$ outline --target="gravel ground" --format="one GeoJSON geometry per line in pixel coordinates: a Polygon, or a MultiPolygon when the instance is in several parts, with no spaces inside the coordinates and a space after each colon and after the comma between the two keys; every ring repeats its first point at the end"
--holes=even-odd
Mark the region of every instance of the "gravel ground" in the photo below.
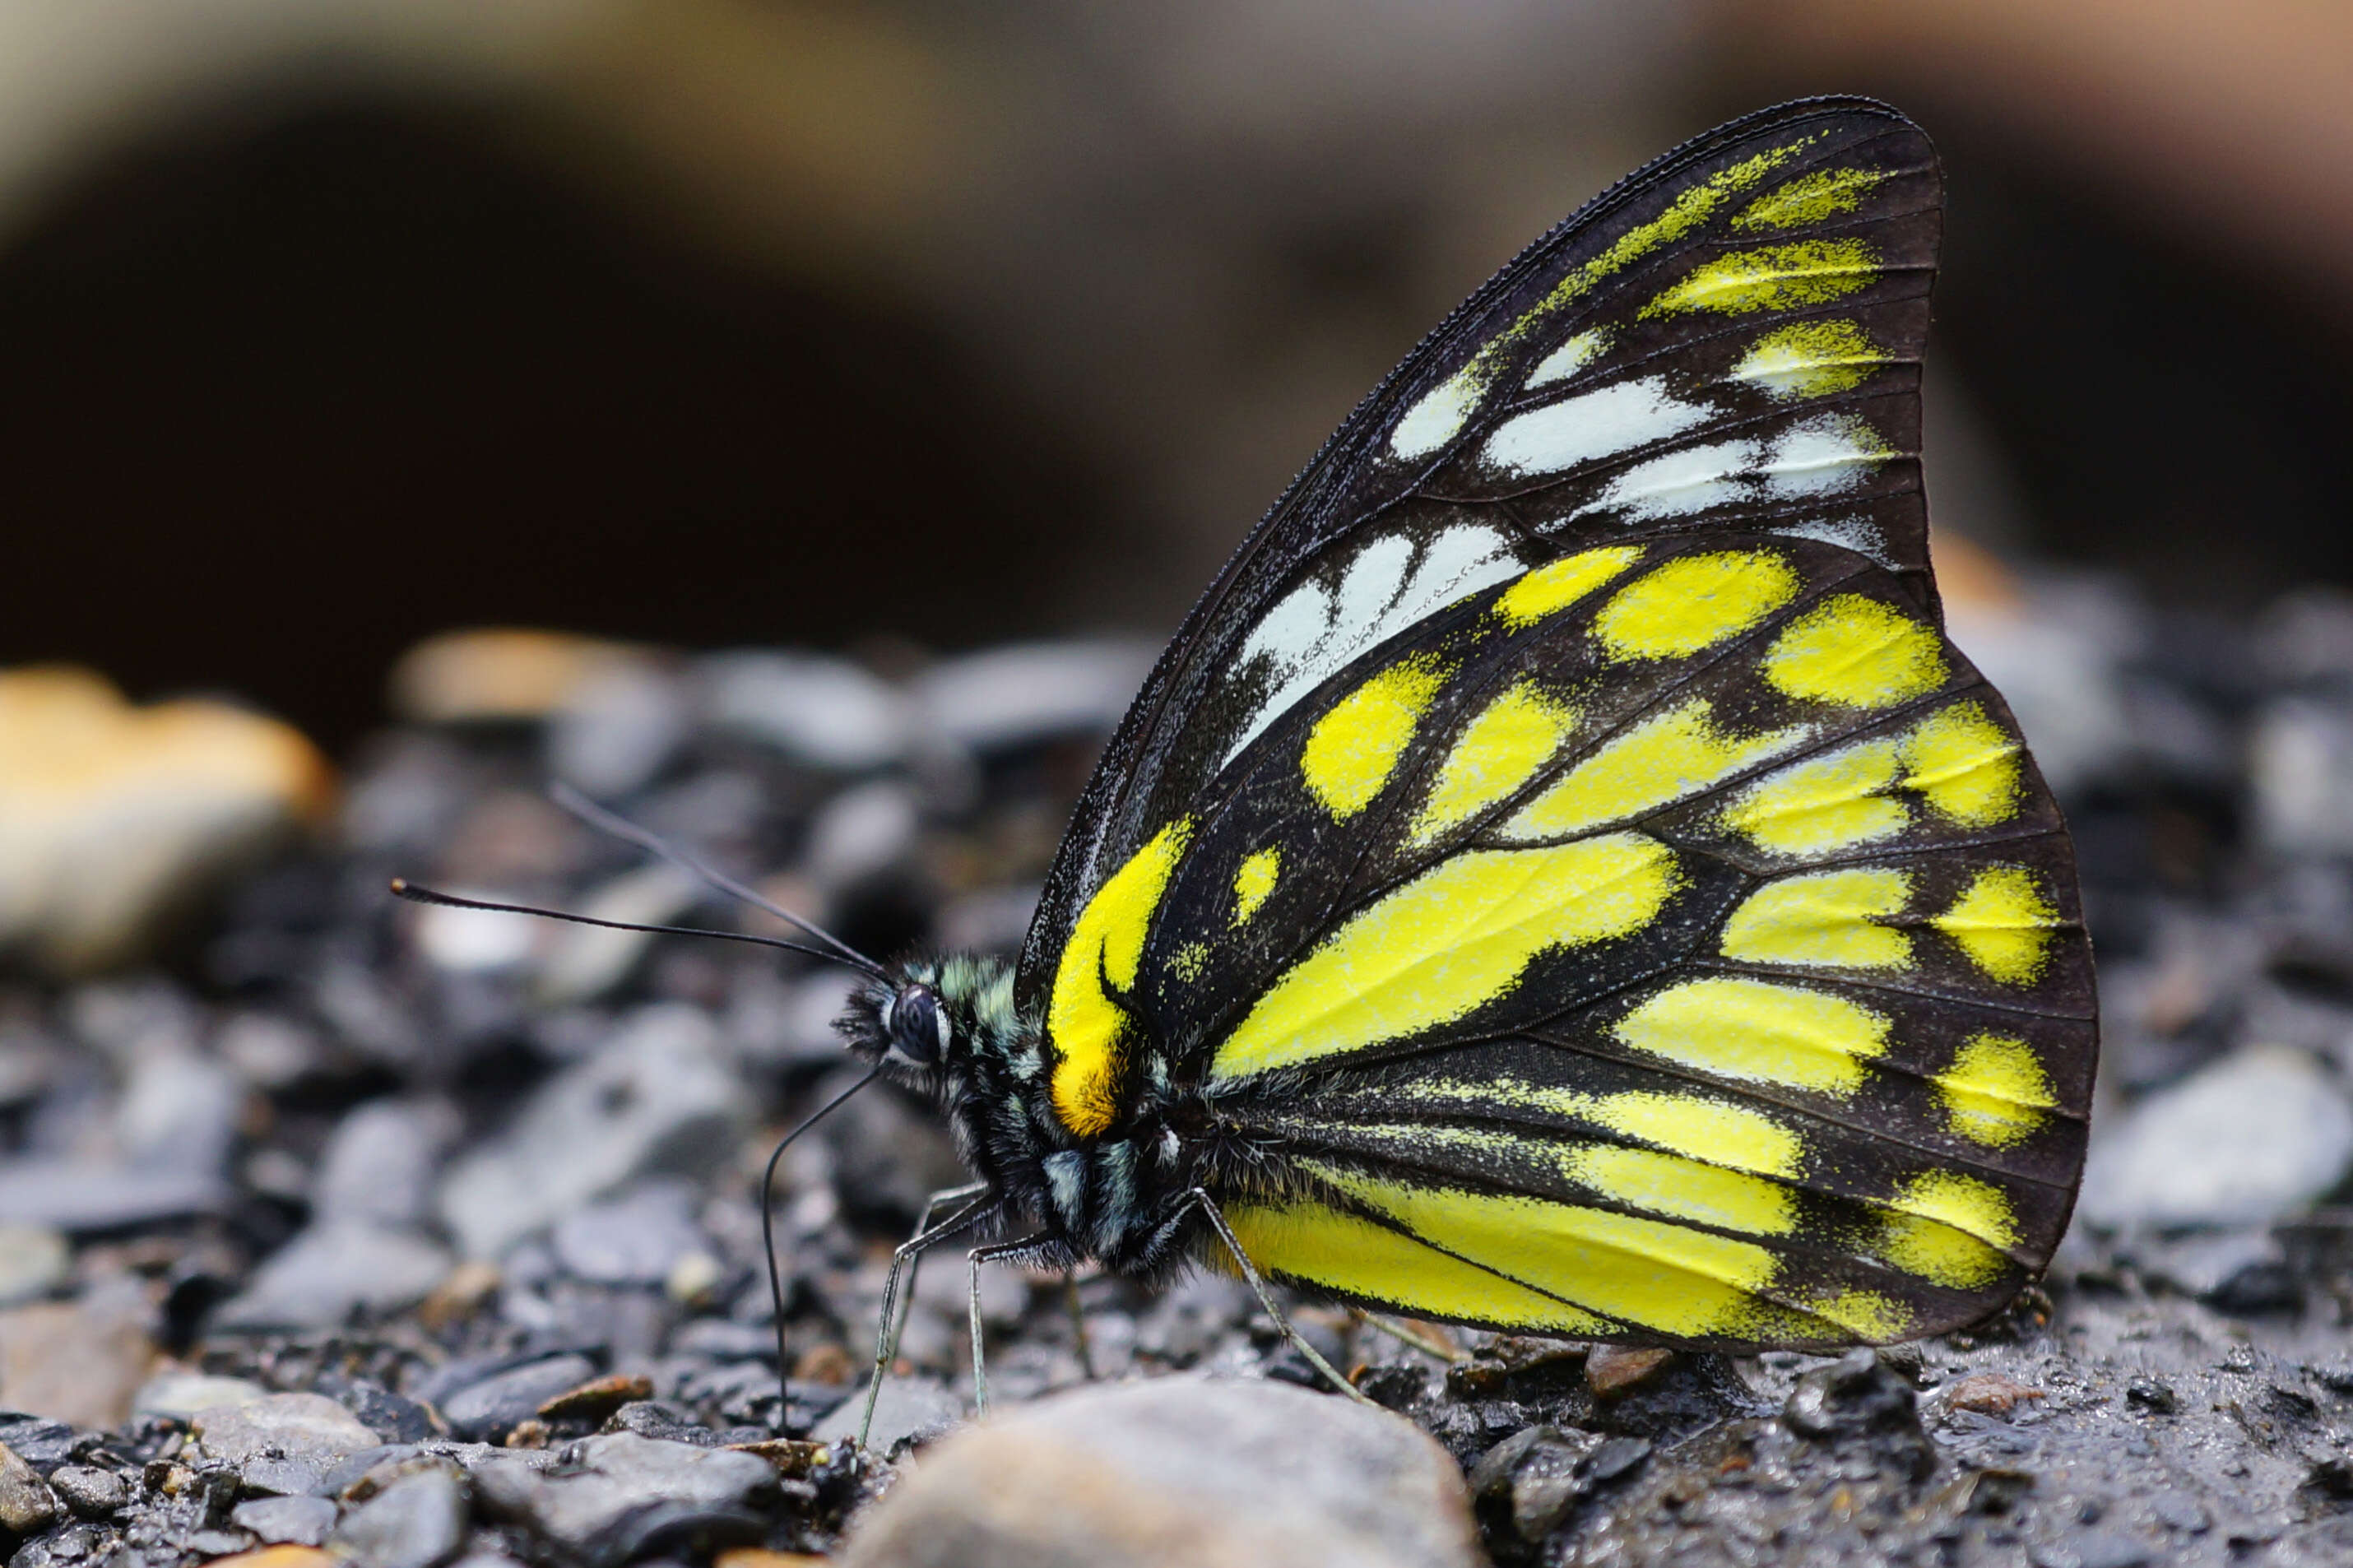
{"type": "MultiPolygon", "coordinates": [[[[410,724],[382,735],[353,766],[333,844],[254,873],[169,963],[129,978],[0,981],[0,1521],[16,1564],[196,1562],[276,1545],[273,1568],[320,1563],[599,1564],[839,1551],[856,1516],[965,1412],[962,1268],[925,1273],[867,1458],[849,1450],[888,1249],[959,1167],[930,1113],[878,1085],[790,1153],[781,1209],[790,1382],[779,1394],[751,1184],[774,1135],[848,1080],[830,1028],[843,977],[751,946],[627,936],[392,902],[389,876],[622,918],[764,928],[568,818],[543,793],[558,774],[884,952],[915,942],[1010,950],[1066,810],[1150,650],[1058,644],[874,671],[802,656],[629,657],[540,716],[410,724]]],[[[1303,1330],[1462,1466],[1483,1551],[1499,1563],[2317,1563],[2353,1561],[2353,606],[2304,597],[2242,626],[2149,612],[2103,582],[2050,579],[1956,609],[1957,634],[2012,698],[2076,826],[2101,962],[2107,1060],[2084,1213],[2043,1289],[1980,1329],[1882,1355],[1724,1361],[1448,1332],[1445,1362],[1333,1311],[1303,1309],[1303,1330]]],[[[1303,1363],[1218,1278],[1149,1295],[1111,1277],[1061,1280],[988,1277],[991,1390],[999,1400],[1184,1371],[1312,1385],[1303,1363]]]]}

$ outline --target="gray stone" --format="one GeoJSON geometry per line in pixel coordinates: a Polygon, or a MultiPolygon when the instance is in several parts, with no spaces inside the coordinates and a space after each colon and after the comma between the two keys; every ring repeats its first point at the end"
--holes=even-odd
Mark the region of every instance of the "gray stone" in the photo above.
{"type": "Polygon", "coordinates": [[[2252,1224],[2292,1215],[2334,1187],[2353,1165],[2353,1107],[2333,1079],[2307,1055],[2283,1047],[2244,1047],[2173,1086],[2148,1096],[2121,1121],[2096,1131],[2078,1206],[2083,1219],[2105,1226],[2252,1224]]]}
{"type": "Polygon", "coordinates": [[[881,779],[840,792],[820,807],[810,822],[805,862],[807,872],[824,886],[836,887],[890,869],[913,849],[919,825],[919,809],[914,790],[902,780],[881,779]]]}
{"type": "Polygon", "coordinates": [[[250,1532],[265,1544],[323,1545],[336,1523],[339,1509],[332,1500],[311,1496],[279,1496],[251,1500],[239,1504],[232,1510],[230,1523],[250,1532]]]}
{"type": "Polygon", "coordinates": [[[52,1490],[76,1515],[87,1519],[102,1519],[126,1504],[132,1494],[131,1483],[120,1472],[80,1465],[62,1465],[51,1471],[48,1479],[52,1490]]]}
{"type": "Polygon", "coordinates": [[[2247,742],[2250,786],[2257,835],[2270,847],[2291,854],[2342,855],[2353,850],[2353,713],[2342,702],[2292,695],[2273,700],[2255,716],[2247,742]]]}
{"type": "Polygon", "coordinates": [[[237,1074],[219,1061],[186,1047],[141,1051],[131,1064],[117,1115],[117,1142],[126,1165],[136,1170],[180,1172],[217,1181],[226,1173],[246,1091],[237,1074]]]}
{"type": "Polygon", "coordinates": [[[45,1474],[67,1461],[78,1435],[69,1423],[15,1411],[0,1411],[0,1442],[45,1474]]]}
{"type": "Polygon", "coordinates": [[[58,1499],[43,1478],[26,1459],[5,1446],[0,1446],[0,1527],[20,1539],[39,1532],[57,1521],[60,1512],[58,1499]]]}
{"type": "Polygon", "coordinates": [[[658,1173],[699,1178],[723,1165],[735,1151],[750,1099],[722,1059],[714,1027],[700,1010],[681,1005],[658,1005],[638,1012],[590,1059],[555,1077],[533,1094],[506,1133],[452,1165],[439,1186],[440,1213],[470,1257],[494,1258],[530,1233],[631,1182],[658,1173]]]}
{"type": "Polygon", "coordinates": [[[186,1420],[201,1410],[249,1404],[267,1396],[269,1391],[257,1383],[232,1377],[175,1371],[158,1373],[141,1385],[132,1398],[133,1412],[165,1415],[186,1420]]]}
{"type": "Polygon", "coordinates": [[[470,1441],[495,1441],[506,1436],[518,1423],[534,1415],[540,1405],[593,1377],[596,1368],[586,1358],[574,1353],[543,1359],[497,1373],[453,1393],[441,1403],[442,1413],[456,1436],[470,1441]]]}
{"type": "Polygon", "coordinates": [[[1125,712],[1159,650],[1149,644],[1126,638],[1010,645],[942,662],[924,673],[912,690],[925,729],[976,751],[990,751],[1061,736],[1111,733],[1125,712]]]}
{"type": "Polygon", "coordinates": [[[167,1220],[219,1212],[227,1205],[231,1189],[220,1176],[178,1169],[140,1170],[107,1163],[35,1156],[0,1162],[0,1220],[54,1227],[70,1233],[127,1229],[167,1220]]]}
{"type": "Polygon", "coordinates": [[[313,1224],[363,1219],[390,1226],[415,1226],[429,1216],[433,1180],[443,1154],[459,1131],[457,1113],[446,1101],[381,1100],[360,1105],[340,1121],[322,1153],[311,1194],[313,1224]]]}
{"type": "Polygon", "coordinates": [[[63,1234],[48,1226],[0,1224],[0,1307],[10,1306],[48,1294],[65,1280],[71,1262],[70,1249],[63,1234]]]}
{"type": "MultiPolygon", "coordinates": [[[[569,924],[537,933],[543,952],[533,981],[533,1000],[544,1007],[562,1007],[593,1000],[620,984],[635,967],[656,938],[644,931],[569,924]]],[[[571,908],[592,919],[641,925],[680,923],[705,893],[701,882],[664,861],[623,873],[594,889],[571,908]]]]}
{"type": "Polygon", "coordinates": [[[744,651],[704,658],[700,668],[706,713],[715,727],[774,747],[801,761],[846,772],[862,772],[897,762],[907,753],[910,720],[904,700],[884,681],[853,663],[818,656],[744,651]]]}
{"type": "Polygon", "coordinates": [[[386,1312],[421,1301],[448,1273],[453,1262],[447,1250],[417,1231],[363,1219],[349,1219],[311,1226],[270,1257],[255,1271],[246,1289],[216,1310],[211,1326],[227,1330],[341,1328],[358,1311],[386,1312]]]}
{"type": "Polygon", "coordinates": [[[757,1540],[765,1529],[752,1507],[774,1495],[777,1475],[768,1462],[754,1455],[619,1432],[586,1438],[570,1449],[570,1462],[560,1474],[537,1474],[519,1466],[491,1464],[475,1471],[485,1507],[575,1550],[595,1547],[596,1561],[625,1562],[638,1556],[651,1532],[691,1522],[709,1527],[736,1525],[744,1542],[757,1540]]]}
{"type": "Polygon", "coordinates": [[[1402,1418],[1287,1384],[1171,1378],[1071,1393],[1018,1408],[951,1437],[925,1455],[862,1521],[843,1552],[844,1568],[911,1568],[917,1564],[1112,1568],[1178,1563],[1261,1568],[1463,1568],[1482,1562],[1460,1472],[1450,1456],[1402,1418]]]}
{"type": "Polygon", "coordinates": [[[470,1510],[466,1481],[444,1469],[430,1468],[402,1476],[346,1514],[332,1538],[338,1552],[364,1568],[433,1568],[457,1555],[464,1545],[470,1510]]]}
{"type": "MultiPolygon", "coordinates": [[[[888,1454],[902,1441],[933,1437],[962,1422],[967,1414],[963,1401],[938,1382],[922,1376],[893,1376],[884,1379],[868,1442],[872,1451],[888,1454]]],[[[857,1437],[863,1420],[869,1379],[861,1382],[811,1433],[813,1440],[822,1443],[839,1443],[857,1437]]]]}
{"type": "Polygon", "coordinates": [[[244,1404],[216,1406],[196,1412],[189,1423],[195,1444],[205,1456],[241,1465],[248,1461],[288,1458],[324,1465],[380,1443],[376,1435],[334,1401],[314,1393],[272,1394],[244,1404]]]}
{"type": "Polygon", "coordinates": [[[621,1285],[659,1285],[681,1258],[703,1247],[704,1240],[692,1214],[700,1197],[695,1188],[674,1180],[647,1183],[609,1202],[592,1205],[558,1221],[550,1238],[557,1259],[573,1277],[593,1282],[621,1285]]]}
{"type": "Polygon", "coordinates": [[[677,679],[648,660],[617,661],[578,683],[552,718],[545,743],[551,773],[595,797],[610,798],[635,793],[658,773],[685,739],[691,711],[677,679]]]}

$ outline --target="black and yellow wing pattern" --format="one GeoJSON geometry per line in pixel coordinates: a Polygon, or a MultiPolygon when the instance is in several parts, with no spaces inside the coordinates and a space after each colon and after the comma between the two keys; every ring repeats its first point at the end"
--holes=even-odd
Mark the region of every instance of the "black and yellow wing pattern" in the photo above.
{"type": "Polygon", "coordinates": [[[1268,1274],[1352,1301],[1472,1324],[1727,1348],[1883,1342],[1963,1324],[1999,1306],[2049,1259],[2073,1201],[2097,1044],[2091,969],[2066,830],[2007,709],[1941,630],[1918,468],[1919,367],[1938,232],[1941,176],[1924,135],[1883,105],[1827,99],[1769,110],[1700,139],[1605,195],[1499,274],[1366,401],[1237,554],[1166,654],[1087,792],[1025,949],[1016,994],[1044,1029],[1054,1113],[1076,1138],[1110,1134],[1147,1084],[1197,1092],[1229,1152],[1207,1179],[1249,1255],[1268,1274]]]}

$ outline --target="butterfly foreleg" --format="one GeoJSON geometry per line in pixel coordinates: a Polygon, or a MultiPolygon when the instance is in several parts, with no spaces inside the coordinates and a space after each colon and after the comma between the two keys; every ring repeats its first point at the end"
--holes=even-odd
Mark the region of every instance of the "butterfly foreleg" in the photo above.
{"type": "Polygon", "coordinates": [[[1358,1403],[1370,1405],[1375,1404],[1331,1364],[1317,1350],[1300,1335],[1274,1299],[1269,1287],[1242,1248],[1213,1197],[1204,1188],[1195,1187],[1187,1194],[1186,1201],[1202,1214],[1279,1331],[1335,1388],[1358,1403]]]}
{"type": "Polygon", "coordinates": [[[1057,1239],[1052,1233],[1043,1232],[1018,1240],[975,1248],[969,1255],[968,1319],[974,1368],[976,1416],[986,1416],[987,1408],[982,1313],[979,1279],[982,1264],[1001,1261],[1021,1262],[1048,1254],[1046,1249],[1057,1239]]]}
{"type": "Polygon", "coordinates": [[[866,1447],[881,1384],[903,1331],[904,1310],[911,1310],[916,1274],[923,1253],[932,1246],[980,1222],[997,1207],[989,1184],[983,1182],[935,1192],[927,1199],[913,1237],[894,1251],[882,1290],[875,1359],[858,1439],[860,1447],[866,1447]],[[965,1205],[935,1227],[931,1221],[941,1209],[961,1203],[965,1205]]]}

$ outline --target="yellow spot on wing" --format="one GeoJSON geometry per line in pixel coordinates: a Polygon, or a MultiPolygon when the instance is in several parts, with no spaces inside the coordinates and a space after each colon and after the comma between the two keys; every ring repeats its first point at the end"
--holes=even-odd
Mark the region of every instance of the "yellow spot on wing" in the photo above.
{"type": "Polygon", "coordinates": [[[1152,917],[1188,841],[1194,825],[1188,817],[1166,826],[1099,888],[1080,915],[1060,956],[1048,1009],[1048,1032],[1057,1058],[1050,1084],[1056,1115],[1074,1132],[1087,1137],[1108,1129],[1118,1112],[1113,1098],[1123,1062],[1130,1016],[1113,994],[1132,991],[1152,917]]]}
{"type": "Polygon", "coordinates": [[[1922,794],[1932,809],[1952,822],[1969,827],[1992,826],[2015,816],[2020,804],[2022,769],[2019,742],[1993,721],[1982,706],[1973,701],[1950,707],[1923,721],[1905,736],[1900,749],[1905,786],[1922,794]]]}
{"type": "Polygon", "coordinates": [[[1916,1320],[1908,1309],[1883,1295],[1865,1290],[1848,1290],[1808,1303],[1810,1311],[1841,1327],[1866,1342],[1883,1343],[1900,1340],[1910,1334],[1916,1320]]]}
{"type": "Polygon", "coordinates": [[[1768,775],[1737,797],[1722,815],[1724,826],[1745,835],[1760,848],[1786,855],[1816,855],[1890,837],[1908,826],[1908,814],[1902,804],[1876,793],[1894,785],[1898,765],[1896,743],[1873,740],[1791,764],[1768,775]]]}
{"type": "Polygon", "coordinates": [[[1795,1193],[1779,1184],[1680,1155],[1652,1150],[1608,1145],[1588,1145],[1573,1150],[1563,1162],[1565,1173],[1609,1199],[1630,1208],[1708,1226],[1756,1235],[1785,1235],[1796,1224],[1795,1193]]]}
{"type": "Polygon", "coordinates": [[[1599,748],[1525,804],[1501,826],[1504,837],[1524,842],[1562,837],[1604,824],[1639,816],[1707,788],[1741,769],[1796,746],[1808,738],[1805,729],[1791,728],[1752,736],[1731,735],[1715,727],[1712,706],[1704,699],[1691,699],[1631,727],[1599,748]]]}
{"type": "Polygon", "coordinates": [[[1356,914],[1271,985],[1215,1053],[1211,1079],[1242,1077],[1379,1045],[1463,1016],[1512,991],[1533,958],[1551,949],[1585,946],[1646,928],[1683,880],[1672,853],[1657,841],[1637,834],[1617,834],[1547,849],[1467,851],[1451,857],[1356,914]]]}
{"type": "Polygon", "coordinates": [[[1760,1246],[1672,1224],[1552,1201],[1396,1183],[1314,1162],[1307,1167],[1357,1200],[1450,1251],[1606,1316],[1672,1334],[1694,1336],[1736,1332],[1762,1304],[1754,1293],[1771,1283],[1778,1265],[1774,1254],[1760,1246]]]}
{"type": "Polygon", "coordinates": [[[1617,592],[1595,618],[1595,633],[1610,654],[1622,660],[1690,657],[1749,629],[1795,596],[1800,585],[1798,574],[1780,555],[1765,552],[1729,551],[1684,556],[1668,562],[1617,592]]]}
{"type": "Polygon", "coordinates": [[[1761,887],[1731,913],[1725,929],[1721,950],[1726,958],[1743,962],[1882,970],[1902,968],[1911,961],[1911,944],[1905,932],[1872,922],[1899,913],[1910,896],[1911,879],[1902,872],[1883,868],[1856,868],[1785,879],[1761,887]]]}
{"type": "Polygon", "coordinates": [[[1828,321],[1799,323],[1778,329],[1759,338],[1730,372],[1730,379],[1754,383],[1777,398],[1792,399],[1824,395],[1852,389],[1889,358],[1852,321],[1828,321]]]}
{"type": "Polygon", "coordinates": [[[1376,674],[1324,713],[1311,730],[1303,749],[1301,766],[1306,787],[1338,821],[1362,811],[1381,792],[1412,739],[1419,721],[1451,670],[1430,655],[1415,655],[1376,674]]]}
{"type": "Polygon", "coordinates": [[[1894,1210],[1883,1222],[1879,1249],[1894,1266],[1947,1287],[1965,1289],[1984,1284],[2000,1275],[2008,1261],[2001,1250],[2017,1242],[2016,1220],[2007,1198],[1990,1184],[1956,1173],[1934,1170],[1907,1181],[1892,1200],[1894,1210]]]}
{"type": "Polygon", "coordinates": [[[2039,977],[2047,962],[2052,935],[2060,919],[2033,873],[2022,867],[2004,866],[1979,870],[1968,887],[1945,913],[1931,918],[1930,923],[1954,940],[1979,970],[1997,981],[2016,985],[2029,984],[2039,977]]]}
{"type": "Polygon", "coordinates": [[[1638,315],[1647,318],[1699,310],[1742,314],[1826,304],[1869,286],[1880,277],[1877,254],[1861,239],[1800,241],[1723,255],[1700,266],[1644,306],[1638,315]]]}
{"type": "Polygon", "coordinates": [[[1577,722],[1575,710],[1547,696],[1533,680],[1522,679],[1493,700],[1466,727],[1444,760],[1430,796],[1413,827],[1411,839],[1417,846],[1429,843],[1510,795],[1554,758],[1577,722]]]}
{"type": "Polygon", "coordinates": [[[1605,1333],[1612,1327],[1589,1313],[1415,1240],[1371,1220],[1307,1201],[1282,1205],[1243,1205],[1225,1211],[1243,1251],[1260,1269],[1426,1317],[1583,1334],[1605,1333]]]}
{"type": "Polygon", "coordinates": [[[1784,1085],[1839,1096],[1850,1095],[1862,1084],[1865,1062],[1885,1051],[1890,1026],[1888,1018],[1835,994],[1736,977],[1708,977],[1683,982],[1646,1000],[1620,1021],[1613,1031],[1620,1042],[1634,1049],[1724,1078],[1784,1085]]]}
{"type": "Polygon", "coordinates": [[[1602,1096],[1506,1078],[1476,1082],[1441,1079],[1416,1080],[1388,1087],[1383,1095],[1423,1102],[1464,1106],[1507,1105],[1547,1111],[1565,1120],[1579,1119],[1667,1150],[1736,1170],[1782,1176],[1794,1175],[1804,1149],[1799,1136],[1767,1114],[1743,1106],[1697,1094],[1632,1090],[1602,1096]]]}
{"type": "Polygon", "coordinates": [[[1863,195],[1886,177],[1883,172],[1852,168],[1816,171],[1800,176],[1759,197],[1730,221],[1733,227],[1751,230],[1803,226],[1857,208],[1863,195]]]}
{"type": "Polygon", "coordinates": [[[1948,674],[1935,630],[1879,600],[1847,593],[1831,596],[1796,618],[1778,635],[1763,661],[1764,676],[1777,689],[1793,698],[1865,709],[1885,708],[1941,687],[1948,674]]]}
{"type": "Polygon", "coordinates": [[[1574,604],[1624,572],[1642,556],[1639,546],[1617,546],[1589,550],[1557,560],[1526,573],[1504,591],[1494,605],[1494,613],[1516,631],[1574,604]]]}
{"type": "Polygon", "coordinates": [[[1275,889],[1281,869],[1282,853],[1280,846],[1268,846],[1245,858],[1239,866],[1234,881],[1236,907],[1232,923],[1239,925],[1248,922],[1275,889]]]}
{"type": "Polygon", "coordinates": [[[1966,1042],[1947,1070],[1934,1080],[1952,1132],[1993,1149],[2010,1147],[2032,1134],[2057,1103],[2056,1094],[2040,1058],[2024,1040],[1981,1032],[1966,1042]]]}

